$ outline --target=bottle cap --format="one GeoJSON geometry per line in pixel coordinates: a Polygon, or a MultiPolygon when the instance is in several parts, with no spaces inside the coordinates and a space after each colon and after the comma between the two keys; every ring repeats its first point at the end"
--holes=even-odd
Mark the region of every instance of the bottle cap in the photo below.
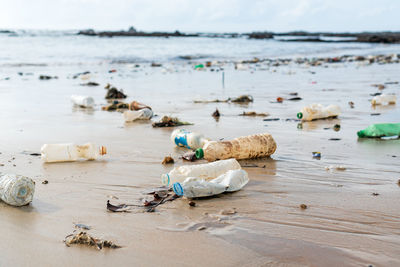
{"type": "Polygon", "coordinates": [[[303,114],[304,113],[301,112],[297,113],[297,117],[298,119],[302,119],[303,118],[303,114]]]}
{"type": "Polygon", "coordinates": [[[102,146],[100,148],[100,155],[104,155],[107,154],[107,150],[106,147],[102,146]]]}
{"type": "Polygon", "coordinates": [[[204,152],[202,148],[198,148],[195,152],[196,158],[199,159],[203,158],[204,156],[204,152]]]}
{"type": "Polygon", "coordinates": [[[364,131],[362,130],[361,130],[357,132],[358,137],[363,138],[361,137],[365,137],[364,131]]]}
{"type": "Polygon", "coordinates": [[[181,196],[185,195],[184,194],[184,191],[180,183],[177,182],[173,184],[173,191],[174,191],[176,195],[181,196]]]}

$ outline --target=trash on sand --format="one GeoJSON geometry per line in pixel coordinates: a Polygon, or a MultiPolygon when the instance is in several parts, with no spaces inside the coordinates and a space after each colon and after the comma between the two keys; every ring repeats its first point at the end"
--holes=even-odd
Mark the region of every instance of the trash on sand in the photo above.
{"type": "Polygon", "coordinates": [[[163,174],[161,177],[161,181],[163,185],[170,186],[176,182],[183,182],[186,178],[191,177],[196,177],[200,179],[213,179],[225,173],[230,170],[238,170],[242,168],[236,159],[228,159],[226,160],[222,160],[209,163],[193,165],[185,165],[176,167],[167,174],[163,174]]]}
{"type": "Polygon", "coordinates": [[[58,79],[58,77],[56,76],[40,75],[39,78],[41,80],[47,80],[54,79],[58,79]]]}
{"type": "Polygon", "coordinates": [[[263,121],[278,121],[281,119],[279,118],[269,118],[267,119],[263,119],[263,121]]]}
{"type": "Polygon", "coordinates": [[[172,127],[186,125],[192,125],[192,123],[187,122],[183,122],[178,119],[179,118],[167,116],[163,116],[161,120],[159,122],[155,122],[151,125],[154,127],[172,127]]]}
{"type": "Polygon", "coordinates": [[[162,64],[161,63],[157,63],[153,62],[152,64],[151,62],[151,67],[162,67],[162,64]]]}
{"type": "Polygon", "coordinates": [[[72,95],[71,98],[71,103],[72,101],[73,105],[78,106],[84,108],[91,108],[93,107],[95,103],[93,98],[89,96],[76,95],[72,95]]]}
{"type": "Polygon", "coordinates": [[[151,109],[147,108],[142,108],[144,109],[136,110],[128,110],[124,111],[123,115],[125,122],[130,122],[138,120],[150,120],[153,116],[153,112],[151,109]]]}
{"type": "Polygon", "coordinates": [[[300,97],[293,97],[286,100],[293,101],[298,101],[303,99],[300,97]]]}
{"type": "Polygon", "coordinates": [[[116,69],[112,69],[107,72],[109,73],[114,73],[118,71],[116,69]]]}
{"type": "Polygon", "coordinates": [[[243,95],[236,98],[229,98],[225,100],[218,100],[220,99],[212,100],[194,100],[194,103],[225,103],[229,102],[238,103],[246,103],[253,102],[253,97],[250,95],[243,95]]]}
{"type": "Polygon", "coordinates": [[[84,224],[78,223],[74,223],[75,228],[86,230],[90,230],[92,228],[89,226],[84,224]]]}
{"type": "Polygon", "coordinates": [[[253,102],[253,97],[250,95],[242,95],[238,97],[230,100],[231,102],[238,103],[246,103],[253,102]]]}
{"type": "Polygon", "coordinates": [[[332,141],[338,141],[342,139],[340,138],[330,138],[327,140],[332,141]]]}
{"type": "Polygon", "coordinates": [[[374,116],[378,116],[382,114],[380,113],[372,113],[369,115],[374,116]]]}
{"type": "Polygon", "coordinates": [[[382,123],[380,124],[373,124],[369,126],[365,129],[357,132],[358,137],[362,138],[367,137],[372,138],[389,137],[396,136],[400,136],[400,123],[382,123]]]}
{"type": "Polygon", "coordinates": [[[335,105],[330,105],[326,107],[320,104],[312,104],[308,106],[303,108],[302,107],[301,111],[297,114],[297,118],[302,120],[303,121],[310,121],[318,119],[334,118],[340,115],[341,111],[339,106],[335,105]]]}
{"type": "Polygon", "coordinates": [[[211,141],[206,143],[203,148],[196,149],[196,157],[200,159],[204,157],[206,160],[211,161],[233,158],[240,159],[245,159],[263,157],[269,156],[273,154],[276,149],[276,145],[275,141],[272,136],[269,133],[259,134],[241,137],[236,138],[230,141],[211,141]]]}
{"type": "Polygon", "coordinates": [[[176,144],[177,146],[184,147],[191,149],[195,149],[202,148],[208,141],[209,143],[209,139],[205,138],[203,134],[188,131],[184,129],[177,129],[172,132],[171,137],[170,137],[172,142],[176,144]]]}
{"type": "Polygon", "coordinates": [[[306,204],[302,204],[301,203],[300,208],[304,210],[308,208],[306,204]]]}
{"type": "Polygon", "coordinates": [[[29,153],[30,156],[41,156],[41,153],[29,153]]]}
{"type": "Polygon", "coordinates": [[[35,182],[30,178],[21,175],[11,174],[0,174],[0,199],[6,203],[13,206],[23,206],[28,204],[32,201],[35,190],[35,182]]]}
{"type": "Polygon", "coordinates": [[[44,180],[43,182],[42,180],[42,184],[48,184],[48,180],[44,180]]]}
{"type": "Polygon", "coordinates": [[[108,89],[107,93],[105,97],[107,99],[123,99],[127,97],[128,96],[124,94],[122,90],[123,89],[119,90],[118,89],[114,87],[110,87],[112,88],[108,89]]]}
{"type": "Polygon", "coordinates": [[[129,206],[125,204],[116,205],[112,205],[109,201],[108,199],[107,202],[107,210],[109,210],[113,212],[129,212],[130,210],[130,206],[129,206]]]}
{"type": "Polygon", "coordinates": [[[196,203],[194,201],[190,201],[188,202],[189,206],[194,207],[196,206],[196,203]]]}
{"type": "Polygon", "coordinates": [[[41,147],[41,157],[44,162],[59,162],[76,161],[80,159],[94,160],[107,153],[106,149],[103,145],[99,147],[92,143],[88,143],[83,145],[78,145],[70,143],[65,144],[46,144],[41,147]]]}
{"type": "Polygon", "coordinates": [[[378,96],[383,94],[381,92],[377,92],[369,95],[372,96],[378,96]]]}
{"type": "Polygon", "coordinates": [[[237,191],[241,189],[247,184],[249,180],[247,172],[241,169],[239,170],[230,170],[214,179],[207,181],[205,179],[194,177],[189,177],[185,179],[182,183],[177,182],[173,184],[173,189],[175,193],[179,196],[184,196],[188,198],[206,197],[220,194],[224,192],[232,192],[237,191]]]}
{"type": "Polygon", "coordinates": [[[375,96],[371,101],[371,105],[385,105],[396,104],[396,95],[380,94],[382,95],[375,96]]]}
{"type": "Polygon", "coordinates": [[[198,70],[203,69],[204,69],[204,65],[202,64],[197,64],[199,65],[195,65],[194,69],[198,70]]]}
{"type": "Polygon", "coordinates": [[[281,97],[277,97],[276,102],[281,103],[283,102],[283,98],[281,97]]]}
{"type": "Polygon", "coordinates": [[[342,127],[338,124],[336,124],[333,126],[333,130],[335,131],[339,131],[341,128],[342,127]]]}
{"type": "Polygon", "coordinates": [[[321,157],[321,152],[312,152],[312,154],[313,158],[320,159],[321,157]]]}
{"type": "Polygon", "coordinates": [[[92,87],[95,86],[99,86],[99,84],[95,82],[86,82],[88,83],[79,84],[82,86],[88,86],[92,87]]]}
{"type": "Polygon", "coordinates": [[[130,105],[127,103],[122,102],[117,100],[114,100],[111,104],[102,107],[102,110],[109,111],[119,111],[127,109],[129,109],[130,105]]]}
{"type": "Polygon", "coordinates": [[[197,158],[196,159],[196,155],[195,151],[189,151],[182,155],[182,159],[189,161],[193,161],[192,162],[196,160],[197,158]]]}
{"type": "Polygon", "coordinates": [[[353,110],[354,107],[354,103],[351,101],[349,102],[348,103],[351,109],[352,108],[353,110]]]}
{"type": "Polygon", "coordinates": [[[153,194],[154,199],[149,201],[147,200],[144,201],[143,205],[145,208],[147,212],[154,212],[156,207],[169,201],[172,201],[180,197],[180,196],[176,195],[178,194],[160,193],[157,192],[153,194]]]}
{"type": "Polygon", "coordinates": [[[166,156],[162,162],[162,164],[173,164],[174,163],[174,159],[170,156],[166,156]]]}
{"type": "Polygon", "coordinates": [[[370,86],[376,87],[380,90],[383,90],[385,87],[385,85],[381,84],[373,84],[370,86]]]}
{"type": "Polygon", "coordinates": [[[327,166],[324,168],[328,171],[334,171],[332,170],[342,171],[347,170],[345,169],[347,168],[342,165],[329,165],[331,166],[327,166]]]}
{"type": "Polygon", "coordinates": [[[89,72],[91,71],[86,71],[84,72],[75,74],[73,77],[73,79],[75,79],[81,76],[86,76],[91,73],[89,72]]]}
{"type": "Polygon", "coordinates": [[[67,247],[69,247],[73,244],[80,244],[85,245],[90,247],[94,247],[100,250],[103,248],[111,248],[115,249],[117,248],[121,248],[121,246],[117,245],[111,241],[104,240],[98,239],[93,237],[87,233],[82,231],[82,232],[71,234],[65,237],[64,243],[65,243],[67,247]]]}
{"type": "Polygon", "coordinates": [[[216,109],[212,114],[213,117],[215,118],[219,118],[220,117],[220,113],[218,109],[216,107],[216,109]]]}
{"type": "Polygon", "coordinates": [[[231,208],[233,209],[225,209],[220,211],[219,213],[222,215],[233,215],[237,213],[235,208],[231,208]]]}
{"type": "Polygon", "coordinates": [[[132,101],[129,105],[129,110],[135,110],[148,109],[152,110],[152,108],[151,107],[144,104],[136,101],[132,101]]]}
{"type": "Polygon", "coordinates": [[[381,194],[375,192],[371,194],[374,196],[377,196],[381,194]]]}
{"type": "Polygon", "coordinates": [[[244,110],[242,114],[239,114],[239,116],[260,116],[264,117],[269,116],[269,113],[258,113],[254,111],[252,111],[246,112],[244,110]]]}

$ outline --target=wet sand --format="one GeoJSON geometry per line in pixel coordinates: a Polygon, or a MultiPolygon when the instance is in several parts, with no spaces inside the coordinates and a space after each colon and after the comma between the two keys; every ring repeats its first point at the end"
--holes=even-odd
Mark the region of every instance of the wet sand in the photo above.
{"type": "MultiPolygon", "coordinates": [[[[225,87],[222,86],[221,72],[196,72],[185,66],[172,66],[173,72],[162,73],[162,68],[145,68],[137,72],[130,65],[106,66],[92,66],[93,80],[104,86],[94,87],[79,86],[85,81],[66,78],[75,73],[87,70],[74,67],[27,67],[2,69],[0,75],[11,80],[0,80],[0,94],[2,101],[0,108],[1,132],[0,171],[17,173],[32,177],[36,182],[36,193],[31,205],[17,209],[0,202],[1,265],[23,266],[72,265],[129,265],[152,266],[159,264],[170,266],[337,266],[394,266],[400,264],[400,214],[399,210],[400,140],[358,140],[356,132],[372,123],[400,121],[400,105],[372,108],[368,101],[377,89],[370,84],[399,81],[400,64],[360,66],[353,64],[336,64],[327,68],[295,66],[252,71],[235,71],[232,66],[225,66],[225,87]],[[130,100],[136,100],[152,106],[159,119],[164,115],[172,115],[195,124],[184,128],[202,133],[212,139],[227,139],[266,131],[272,134],[278,145],[276,153],[269,159],[240,161],[243,166],[256,165],[261,167],[243,167],[249,173],[250,183],[241,191],[196,201],[196,207],[189,207],[187,199],[179,199],[158,207],[155,213],[146,213],[139,209],[129,213],[111,213],[106,210],[106,202],[111,195],[119,198],[111,203],[139,203],[145,189],[160,186],[160,174],[170,171],[173,166],[162,166],[164,156],[171,155],[175,160],[175,165],[190,164],[178,158],[186,149],[174,147],[170,140],[171,128],[152,128],[151,122],[124,123],[120,113],[101,111],[99,106],[106,103],[104,85],[108,82],[124,90],[130,100]],[[42,143],[84,143],[90,141],[107,147],[108,155],[97,161],[68,163],[42,164],[40,158],[27,154],[40,151],[42,143]],[[94,236],[111,240],[124,247],[120,249],[99,251],[81,246],[66,247],[62,240],[75,229],[73,223],[82,223],[93,227],[89,232],[94,236]],[[303,123],[301,130],[294,119],[300,108],[315,102],[325,104],[339,104],[343,114],[337,119],[303,123]],[[69,98],[73,94],[92,95],[98,105],[93,112],[72,107],[69,98]],[[255,102],[248,105],[228,103],[192,104],[194,99],[220,99],[251,94],[255,102]],[[280,121],[265,121],[261,118],[236,116],[244,111],[266,112],[280,121]],[[278,96],[289,97],[289,92],[298,92],[303,101],[273,103],[278,96]],[[38,79],[39,74],[58,75],[59,79],[44,81],[38,79]],[[345,165],[346,171],[326,171],[328,165],[345,165]],[[222,115],[217,122],[210,116],[216,107],[222,115]],[[312,151],[321,151],[321,160],[312,159],[312,151]],[[341,124],[340,132],[325,128],[341,124]],[[31,72],[35,75],[19,76],[16,72],[31,72]],[[232,208],[236,214],[221,215],[232,208]],[[354,101],[355,109],[349,108],[348,101],[354,101]],[[107,73],[110,68],[117,69],[117,73],[107,73]],[[301,203],[309,207],[304,210],[300,209],[301,203]],[[374,117],[370,113],[382,113],[374,117]],[[329,138],[341,138],[333,142],[329,138]]],[[[384,92],[399,94],[400,84],[386,85],[384,92]]]]}

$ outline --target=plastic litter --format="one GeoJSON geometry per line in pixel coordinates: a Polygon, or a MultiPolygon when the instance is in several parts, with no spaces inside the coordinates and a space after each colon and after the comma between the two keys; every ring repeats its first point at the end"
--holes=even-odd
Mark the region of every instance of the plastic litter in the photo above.
{"type": "Polygon", "coordinates": [[[0,174],[0,199],[6,203],[13,206],[23,206],[28,204],[32,201],[35,190],[35,182],[30,178],[21,175],[11,174],[0,174]]]}
{"type": "Polygon", "coordinates": [[[106,149],[103,145],[99,147],[91,143],[89,143],[82,145],[78,145],[70,143],[65,144],[46,144],[42,146],[41,151],[41,157],[43,162],[61,162],[76,161],[81,159],[94,160],[107,153],[106,149]]]}
{"type": "Polygon", "coordinates": [[[188,198],[206,197],[220,194],[224,192],[232,192],[237,191],[241,189],[247,184],[249,180],[247,172],[241,169],[239,170],[230,170],[214,179],[207,181],[201,178],[193,177],[186,178],[182,183],[177,182],[173,184],[173,189],[175,193],[179,196],[184,196],[188,198]]]}
{"type": "Polygon", "coordinates": [[[89,96],[76,95],[72,95],[71,97],[71,101],[74,105],[85,108],[91,108],[94,106],[95,102],[93,98],[89,96]]]}
{"type": "Polygon", "coordinates": [[[186,178],[191,177],[197,177],[201,179],[213,179],[225,173],[230,170],[236,170],[241,169],[239,162],[235,159],[230,159],[226,160],[222,160],[210,163],[201,164],[193,165],[187,165],[176,167],[167,174],[163,174],[161,177],[161,181],[163,185],[169,186],[176,182],[183,182],[186,178]]]}
{"type": "Polygon", "coordinates": [[[396,104],[396,95],[381,94],[374,97],[371,101],[371,105],[385,105],[396,104]]]}
{"type": "Polygon", "coordinates": [[[153,112],[151,109],[147,108],[142,108],[144,109],[136,110],[130,110],[124,111],[123,115],[125,122],[131,122],[137,120],[150,120],[153,116],[153,112]]]}
{"type": "Polygon", "coordinates": [[[310,121],[318,119],[334,118],[340,115],[341,111],[339,106],[335,105],[330,105],[326,107],[320,104],[312,104],[308,106],[303,108],[302,107],[301,111],[297,114],[297,118],[302,120],[303,121],[310,121]]]}
{"type": "Polygon", "coordinates": [[[276,148],[276,143],[273,138],[269,133],[259,134],[236,138],[230,141],[211,141],[206,143],[203,148],[196,149],[196,158],[204,158],[209,161],[214,161],[220,159],[226,159],[230,158],[241,159],[246,159],[270,156],[275,152],[276,148]]]}
{"type": "Polygon", "coordinates": [[[171,137],[171,141],[175,143],[178,146],[185,147],[191,149],[195,149],[202,148],[209,140],[204,137],[204,135],[197,133],[188,131],[184,129],[177,129],[172,132],[171,137]]]}
{"type": "Polygon", "coordinates": [[[366,137],[373,138],[387,137],[396,136],[400,136],[400,123],[382,123],[380,124],[373,124],[369,126],[365,129],[357,132],[358,137],[362,138],[366,137]]]}
{"type": "Polygon", "coordinates": [[[180,121],[178,118],[175,117],[165,116],[164,117],[163,116],[159,122],[155,122],[151,125],[154,127],[172,127],[186,125],[192,125],[192,123],[180,121]]]}

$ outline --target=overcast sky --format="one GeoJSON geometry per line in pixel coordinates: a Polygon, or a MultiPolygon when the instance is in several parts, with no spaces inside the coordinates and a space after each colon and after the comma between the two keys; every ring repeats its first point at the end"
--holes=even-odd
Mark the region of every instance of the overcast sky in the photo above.
{"type": "Polygon", "coordinates": [[[267,30],[272,31],[304,30],[311,31],[344,31],[385,30],[400,31],[400,0],[0,0],[0,28],[23,29],[77,29],[92,28],[97,30],[108,29],[116,30],[125,29],[132,25],[137,29],[149,31],[158,30],[171,31],[178,30],[182,31],[239,32],[267,30]]]}

